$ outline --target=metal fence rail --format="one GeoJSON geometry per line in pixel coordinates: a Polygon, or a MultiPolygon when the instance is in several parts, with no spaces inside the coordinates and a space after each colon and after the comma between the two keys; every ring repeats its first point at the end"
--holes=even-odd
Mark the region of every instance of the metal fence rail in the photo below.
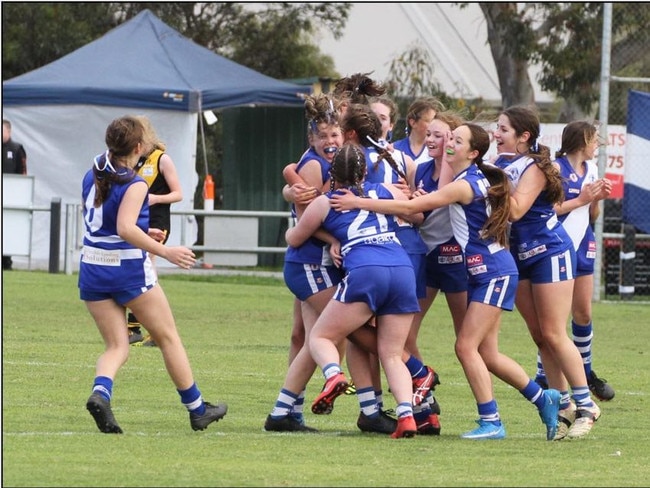
{"type": "MultiPolygon", "coordinates": [[[[602,234],[602,239],[598,244],[600,261],[603,265],[601,273],[605,281],[601,286],[603,293],[597,300],[616,293],[622,299],[630,299],[635,295],[650,295],[650,234],[636,234],[625,225],[626,232],[616,233],[608,232],[602,234]],[[612,252],[608,258],[608,251],[617,250],[617,256],[612,259],[612,252]]],[[[62,209],[59,201],[54,199],[51,206],[7,206],[2,209],[35,212],[59,212],[58,218],[53,220],[54,225],[50,227],[50,242],[56,242],[56,253],[50,252],[49,272],[59,272],[58,244],[62,236],[65,242],[64,265],[66,274],[71,274],[82,246],[84,229],[80,204],[66,204],[64,219],[60,215],[62,209]]],[[[273,211],[196,210],[172,210],[171,215],[183,217],[248,217],[259,218],[263,217],[286,218],[292,226],[291,212],[273,211]]],[[[194,252],[206,252],[246,254],[285,253],[287,247],[249,246],[232,246],[188,245],[194,252]]],[[[188,219],[181,218],[180,239],[181,243],[190,241],[188,219]]]]}

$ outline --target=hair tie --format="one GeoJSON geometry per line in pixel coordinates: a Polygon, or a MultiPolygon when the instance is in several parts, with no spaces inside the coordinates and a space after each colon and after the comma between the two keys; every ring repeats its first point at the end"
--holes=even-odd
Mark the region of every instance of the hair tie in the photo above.
{"type": "Polygon", "coordinates": [[[386,149],[388,145],[385,140],[380,140],[379,142],[374,140],[371,136],[367,135],[366,137],[368,141],[372,143],[375,147],[377,147],[381,149],[386,149]]]}
{"type": "Polygon", "coordinates": [[[539,145],[537,139],[531,147],[531,152],[536,153],[540,152],[539,151],[539,145]]]}
{"type": "Polygon", "coordinates": [[[117,173],[115,169],[111,163],[109,157],[109,151],[107,150],[104,155],[104,163],[101,168],[100,165],[101,156],[94,158],[94,167],[100,172],[108,172],[117,173]]]}

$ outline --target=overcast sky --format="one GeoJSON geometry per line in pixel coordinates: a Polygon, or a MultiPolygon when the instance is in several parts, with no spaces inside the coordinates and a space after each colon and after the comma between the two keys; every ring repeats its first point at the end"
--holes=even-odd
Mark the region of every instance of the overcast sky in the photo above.
{"type": "MultiPolygon", "coordinates": [[[[448,95],[459,97],[478,94],[486,99],[500,99],[498,79],[487,41],[487,30],[480,7],[475,3],[462,10],[457,6],[447,3],[357,3],[353,4],[342,38],[335,42],[332,35],[323,33],[319,44],[322,52],[333,57],[336,68],[342,76],[374,71],[373,78],[383,81],[388,79],[390,62],[415,44],[425,47],[438,59],[434,74],[448,95]]],[[[543,93],[535,81],[533,67],[530,74],[535,88],[537,101],[547,101],[552,98],[549,94],[543,93]]]]}

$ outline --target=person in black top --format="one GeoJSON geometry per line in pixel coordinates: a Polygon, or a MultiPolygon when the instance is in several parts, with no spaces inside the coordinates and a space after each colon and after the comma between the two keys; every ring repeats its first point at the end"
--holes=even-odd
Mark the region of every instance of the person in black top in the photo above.
{"type": "MultiPolygon", "coordinates": [[[[11,139],[11,124],[9,120],[3,119],[2,144],[2,173],[19,174],[26,175],[26,161],[27,159],[26,152],[22,144],[16,142],[11,139]]],[[[13,265],[11,256],[2,255],[2,270],[11,270],[13,265]]]]}

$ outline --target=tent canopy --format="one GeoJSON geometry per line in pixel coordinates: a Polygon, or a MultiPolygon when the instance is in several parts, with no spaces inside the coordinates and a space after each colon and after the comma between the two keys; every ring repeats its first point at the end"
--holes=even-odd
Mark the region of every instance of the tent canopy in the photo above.
{"type": "MultiPolygon", "coordinates": [[[[80,204],[81,178],[92,165],[93,157],[105,150],[105,129],[113,119],[127,114],[148,116],[176,166],[183,193],[183,200],[172,205],[173,210],[193,209],[198,177],[196,170],[197,118],[202,110],[219,109],[241,106],[274,106],[301,107],[304,102],[297,94],[311,89],[273,79],[224,58],[184,37],[146,10],[98,39],[52,63],[2,83],[3,118],[11,120],[13,139],[24,144],[27,154],[27,174],[34,177],[34,206],[49,206],[53,198],[61,198],[63,204],[80,204]]],[[[49,213],[34,212],[31,261],[39,267],[48,262],[49,242],[49,213]]],[[[169,245],[194,243],[196,231],[195,219],[173,216],[169,245]],[[189,223],[188,235],[182,236],[182,222],[189,223]]],[[[63,235],[59,246],[62,253],[66,248],[63,235]]]]}
{"type": "Polygon", "coordinates": [[[197,112],[204,110],[247,105],[303,105],[298,93],[308,93],[310,88],[273,79],[218,55],[186,38],[160,20],[149,9],[144,11],[110,31],[100,38],[49,64],[3,83],[3,101],[5,105],[85,104],[197,112]]]}

